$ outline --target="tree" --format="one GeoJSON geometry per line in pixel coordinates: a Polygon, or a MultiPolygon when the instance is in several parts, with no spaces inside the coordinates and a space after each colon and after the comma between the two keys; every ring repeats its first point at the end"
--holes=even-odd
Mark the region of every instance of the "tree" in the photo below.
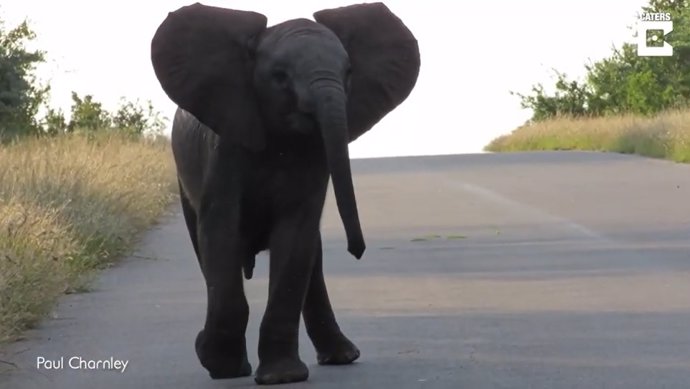
{"type": "Polygon", "coordinates": [[[47,100],[49,87],[38,84],[34,73],[36,65],[44,61],[44,51],[28,51],[24,45],[35,38],[35,34],[29,27],[26,20],[11,30],[5,30],[4,22],[0,21],[0,139],[12,138],[20,135],[40,133],[42,129],[39,121],[36,117],[39,109],[47,100]]]}
{"type": "Polygon", "coordinates": [[[583,116],[589,114],[590,109],[588,102],[591,98],[591,94],[587,85],[579,83],[576,81],[569,81],[566,74],[555,71],[557,78],[555,86],[555,92],[553,96],[547,95],[542,84],[538,84],[532,87],[533,95],[525,95],[514,92],[510,93],[521,98],[521,108],[531,108],[533,112],[532,120],[537,121],[543,120],[548,118],[562,115],[577,116],[583,116]]]}
{"type": "Polygon", "coordinates": [[[93,95],[87,95],[81,98],[76,92],[72,92],[71,118],[68,124],[64,125],[64,115],[58,111],[50,110],[46,118],[46,127],[54,131],[60,132],[61,127],[64,131],[80,131],[84,132],[105,131],[119,131],[138,136],[147,134],[156,135],[161,134],[165,126],[166,118],[158,111],[154,110],[152,103],[147,101],[145,107],[137,100],[133,102],[122,97],[117,110],[113,113],[106,110],[101,103],[94,100],[93,95]]]}
{"type": "Polygon", "coordinates": [[[690,8],[687,1],[673,0],[650,0],[649,5],[642,8],[643,12],[670,12],[675,28],[666,38],[675,50],[672,57],[639,57],[635,45],[625,43],[620,49],[614,48],[612,55],[608,58],[585,66],[587,73],[585,82],[569,81],[564,74],[557,73],[556,91],[555,95],[547,95],[542,85],[533,86],[531,96],[515,93],[521,100],[521,107],[533,109],[533,122],[560,115],[581,116],[595,116],[627,112],[643,115],[651,115],[668,108],[686,107],[690,102],[690,8]]]}
{"type": "Polygon", "coordinates": [[[123,131],[135,135],[140,135],[150,133],[156,135],[161,133],[165,126],[166,119],[159,112],[154,110],[150,100],[145,107],[138,102],[131,102],[121,99],[120,105],[115,113],[108,112],[100,102],[95,101],[92,95],[86,95],[82,98],[76,92],[72,92],[71,119],[67,122],[64,112],[47,106],[50,88],[39,83],[34,73],[37,65],[45,61],[45,52],[38,50],[33,52],[26,49],[26,43],[36,38],[26,21],[9,30],[4,29],[4,24],[0,19],[0,142],[24,135],[54,135],[76,131],[89,132],[106,130],[123,131]],[[40,107],[45,107],[47,112],[43,118],[37,118],[40,107]]]}
{"type": "Polygon", "coordinates": [[[108,129],[111,125],[112,121],[109,113],[103,108],[101,103],[94,101],[92,95],[86,95],[82,100],[76,92],[72,92],[72,98],[73,104],[71,108],[71,119],[68,127],[68,131],[80,131],[91,132],[103,129],[108,129]]]}
{"type": "Polygon", "coordinates": [[[50,107],[44,119],[44,130],[46,134],[51,135],[56,135],[64,133],[68,131],[68,125],[66,121],[64,113],[60,109],[56,110],[50,107]]]}
{"type": "Polygon", "coordinates": [[[142,107],[139,101],[133,102],[121,99],[119,108],[113,116],[113,123],[114,127],[127,133],[139,135],[147,134],[156,135],[160,135],[165,127],[165,119],[160,112],[154,110],[152,103],[147,100],[146,107],[142,107]]]}

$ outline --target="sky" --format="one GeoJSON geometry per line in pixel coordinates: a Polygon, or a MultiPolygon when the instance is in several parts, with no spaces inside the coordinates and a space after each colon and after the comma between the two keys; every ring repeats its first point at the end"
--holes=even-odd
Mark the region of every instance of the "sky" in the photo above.
{"type": "MultiPolygon", "coordinates": [[[[611,48],[632,40],[632,27],[645,0],[496,0],[489,2],[458,0],[390,0],[384,2],[412,31],[419,43],[422,64],[417,84],[407,100],[390,113],[371,130],[350,145],[351,158],[476,153],[495,137],[509,133],[530,118],[532,112],[521,108],[519,98],[509,91],[527,93],[535,83],[554,85],[554,68],[580,80],[585,74],[584,64],[610,56],[611,48]]],[[[72,90],[82,95],[91,94],[109,110],[115,109],[121,97],[131,100],[151,100],[155,108],[171,119],[176,107],[163,92],[153,72],[150,60],[150,41],[156,29],[169,12],[195,1],[168,0],[164,1],[127,0],[113,1],[76,0],[3,0],[0,4],[0,19],[4,20],[7,29],[27,18],[37,37],[31,46],[47,51],[48,61],[37,70],[38,78],[51,84],[51,104],[69,113],[72,90]]],[[[280,1],[206,0],[202,4],[259,12],[267,16],[269,26],[298,17],[312,18],[314,11],[361,2],[344,0],[280,1]]]]}

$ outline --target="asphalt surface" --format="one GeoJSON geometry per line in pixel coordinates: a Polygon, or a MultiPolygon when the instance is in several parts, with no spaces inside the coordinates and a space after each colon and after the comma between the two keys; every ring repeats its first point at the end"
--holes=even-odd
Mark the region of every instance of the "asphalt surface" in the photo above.
{"type": "MultiPolygon", "coordinates": [[[[323,220],[326,281],[342,328],[363,352],[356,364],[340,367],[318,366],[309,340],[302,331],[301,357],[310,367],[310,381],[285,387],[338,388],[690,388],[690,166],[615,154],[568,152],[353,160],[360,212],[368,248],[361,262],[346,254],[344,234],[331,196],[323,220]]],[[[0,353],[0,388],[231,388],[255,386],[252,378],[212,381],[197,361],[193,348],[194,337],[203,324],[205,308],[204,285],[180,213],[170,216],[145,236],[137,255],[102,273],[92,292],[65,297],[46,323],[0,353]],[[75,356],[88,360],[128,360],[126,371],[55,369],[37,368],[37,362],[75,356]]],[[[251,312],[248,334],[250,361],[256,369],[257,332],[267,293],[267,262],[264,254],[258,259],[254,279],[246,283],[251,312]]]]}

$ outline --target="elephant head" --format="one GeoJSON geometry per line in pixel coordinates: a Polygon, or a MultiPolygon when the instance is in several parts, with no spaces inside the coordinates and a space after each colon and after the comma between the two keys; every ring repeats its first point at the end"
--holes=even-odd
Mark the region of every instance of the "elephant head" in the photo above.
{"type": "Polygon", "coordinates": [[[340,215],[348,238],[348,251],[360,259],[365,247],[358,216],[349,163],[348,144],[370,129],[389,112],[406,99],[416,82],[420,65],[419,49],[416,39],[404,24],[382,3],[363,4],[319,11],[314,14],[315,22],[307,19],[295,19],[267,28],[265,16],[259,13],[206,6],[197,3],[171,12],[155,33],[151,46],[152,61],[155,73],[167,95],[177,104],[219,135],[221,140],[233,142],[252,152],[262,152],[274,139],[317,134],[321,137],[340,215]]]}

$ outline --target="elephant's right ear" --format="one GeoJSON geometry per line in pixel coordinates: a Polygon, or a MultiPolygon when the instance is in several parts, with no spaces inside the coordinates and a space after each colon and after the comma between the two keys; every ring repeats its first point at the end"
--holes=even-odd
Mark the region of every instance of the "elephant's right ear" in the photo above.
{"type": "Polygon", "coordinates": [[[227,138],[252,150],[263,149],[265,140],[252,83],[251,41],[266,28],[267,18],[259,13],[206,6],[196,2],[170,13],[157,30],[151,42],[151,57],[155,73],[164,91],[178,106],[189,112],[223,138],[227,138]]]}

